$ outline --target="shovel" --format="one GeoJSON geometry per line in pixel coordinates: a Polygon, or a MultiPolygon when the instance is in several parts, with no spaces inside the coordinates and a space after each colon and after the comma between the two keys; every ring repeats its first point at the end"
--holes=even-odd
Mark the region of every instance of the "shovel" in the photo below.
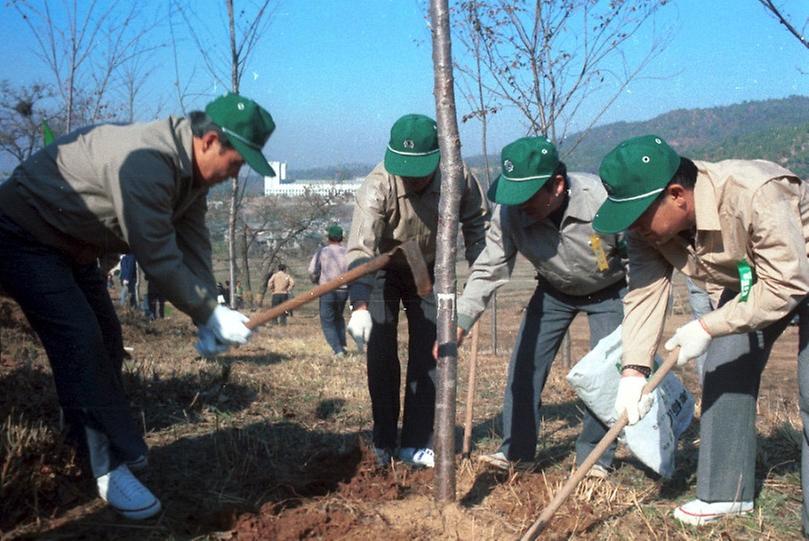
{"type": "Polygon", "coordinates": [[[411,271],[419,296],[424,297],[430,294],[432,290],[432,284],[425,260],[416,242],[412,240],[403,243],[391,250],[374,258],[363,264],[359,265],[335,278],[276,306],[253,316],[245,325],[252,330],[278,317],[284,313],[312,301],[361,277],[376,271],[386,266],[397,252],[401,252],[404,256],[411,271]]]}
{"type": "MultiPolygon", "coordinates": [[[[624,411],[619,418],[559,491],[537,519],[523,536],[520,541],[530,541],[536,539],[541,532],[545,529],[558,509],[575,489],[578,484],[607,449],[617,438],[628,423],[627,415],[624,411]]],[[[644,388],[642,394],[649,394],[654,390],[677,363],[678,354],[676,350],[671,352],[665,361],[654,373],[644,388]]]]}

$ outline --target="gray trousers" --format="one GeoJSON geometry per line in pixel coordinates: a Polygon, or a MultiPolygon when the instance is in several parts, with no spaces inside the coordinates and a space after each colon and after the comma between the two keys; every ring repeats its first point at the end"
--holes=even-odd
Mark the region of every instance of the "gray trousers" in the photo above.
{"type": "MultiPolygon", "coordinates": [[[[519,331],[508,369],[508,375],[503,408],[503,442],[500,449],[509,460],[534,461],[540,421],[541,396],[550,368],[566,332],[578,312],[587,313],[590,330],[590,342],[591,348],[620,325],[623,317],[622,299],[626,284],[622,281],[590,295],[582,296],[566,295],[541,282],[536,289],[526,309],[519,331]]],[[[576,462],[580,465],[609,429],[585,408],[582,431],[576,442],[576,462]]],[[[615,448],[614,444],[599,458],[599,463],[606,467],[611,464],[615,448]]]]}
{"type": "MultiPolygon", "coordinates": [[[[797,370],[800,398],[799,404],[803,428],[801,448],[801,474],[804,497],[803,508],[803,525],[805,533],[809,531],[809,430],[809,299],[804,299],[793,313],[760,331],[714,338],[707,351],[704,372],[699,458],[697,476],[697,498],[707,502],[732,501],[750,501],[754,499],[755,485],[756,433],[755,427],[756,405],[762,373],[775,341],[783,332],[796,312],[800,317],[798,362],[797,370]]],[[[735,296],[735,292],[725,290],[720,301],[720,306],[735,296]]]]}
{"type": "MultiPolygon", "coordinates": [[[[714,310],[710,297],[705,289],[700,288],[690,277],[686,277],[686,281],[688,292],[688,299],[694,319],[699,319],[706,314],[714,310]]],[[[695,360],[695,369],[701,385],[702,385],[702,376],[704,369],[706,354],[704,353],[695,360]]]]}

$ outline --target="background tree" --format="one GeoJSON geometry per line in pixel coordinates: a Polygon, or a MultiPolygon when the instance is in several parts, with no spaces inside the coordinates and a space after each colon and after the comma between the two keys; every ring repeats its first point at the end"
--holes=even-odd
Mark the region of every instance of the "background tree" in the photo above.
{"type": "MultiPolygon", "coordinates": [[[[265,33],[272,18],[269,0],[249,3],[251,7],[240,9],[237,14],[234,10],[233,0],[224,0],[226,28],[226,41],[221,39],[221,29],[213,30],[200,17],[196,16],[193,3],[185,4],[178,2],[176,6],[186,25],[211,77],[223,88],[229,88],[231,92],[239,94],[241,80],[259,40],[265,33]],[[220,43],[228,43],[226,48],[221,47],[220,43]]],[[[236,231],[239,211],[244,194],[238,178],[232,178],[231,182],[230,201],[230,211],[227,237],[229,278],[230,284],[235,284],[238,276],[238,270],[236,254],[236,231]]],[[[235,307],[235,287],[231,287],[229,303],[231,307],[235,307]]]]}
{"type": "MultiPolygon", "coordinates": [[[[460,76],[456,80],[456,86],[467,105],[469,112],[462,116],[461,122],[465,123],[476,119],[481,124],[481,148],[483,156],[484,175],[478,175],[479,180],[485,181],[484,190],[488,190],[492,180],[492,169],[489,158],[488,141],[488,133],[489,117],[497,113],[501,106],[494,95],[483,88],[483,49],[479,17],[480,2],[473,0],[460,2],[451,12],[451,19],[454,30],[452,38],[454,42],[460,43],[470,56],[468,64],[461,63],[455,57],[453,60],[456,71],[460,76]]],[[[497,354],[498,345],[497,336],[497,291],[492,293],[489,303],[491,344],[493,353],[497,354]]]]}
{"type": "Polygon", "coordinates": [[[59,110],[62,128],[66,133],[78,126],[120,118],[126,109],[111,96],[111,90],[121,84],[122,68],[162,46],[152,35],[158,21],[148,18],[141,4],[114,0],[103,2],[97,0],[50,2],[46,0],[12,0],[11,5],[24,20],[34,36],[34,53],[46,66],[51,73],[58,103],[54,110],[59,110]]]}
{"type": "Polygon", "coordinates": [[[267,283],[275,267],[294,253],[302,258],[310,256],[314,246],[305,246],[305,239],[314,238],[313,244],[318,244],[327,226],[339,205],[344,204],[345,200],[329,195],[323,195],[308,191],[304,195],[293,199],[282,197],[266,197],[254,199],[256,209],[250,213],[250,220],[254,225],[250,227],[245,244],[247,249],[262,241],[264,245],[262,257],[258,298],[256,304],[262,307],[267,288],[267,283]]]}
{"type": "Polygon", "coordinates": [[[48,99],[53,95],[52,89],[46,85],[39,83],[21,86],[15,86],[3,79],[0,83],[0,151],[7,153],[18,162],[24,161],[35,151],[42,147],[42,122],[50,119],[53,113],[48,111],[46,104],[48,99]]]}
{"type": "Polygon", "coordinates": [[[457,25],[458,33],[467,37],[462,43],[472,58],[479,58],[482,70],[462,68],[464,75],[476,80],[497,102],[519,111],[529,134],[549,136],[554,141],[563,141],[576,120],[584,121],[585,129],[578,129],[576,140],[566,143],[566,152],[571,151],[648,63],[660,52],[667,41],[667,30],[649,40],[648,51],[633,63],[628,60],[624,49],[645,25],[651,25],[655,13],[668,0],[617,0],[606,2],[586,0],[470,0],[459,3],[461,13],[466,14],[457,25]],[[591,108],[597,93],[600,106],[585,115],[581,108],[586,104],[591,108]]]}
{"type": "Polygon", "coordinates": [[[809,17],[801,24],[797,22],[792,22],[795,20],[781,7],[772,0],[758,0],[770,14],[775,17],[777,21],[781,24],[805,47],[809,49],[809,40],[806,35],[806,31],[809,26],[809,17]],[[800,29],[795,25],[800,24],[800,29]]]}

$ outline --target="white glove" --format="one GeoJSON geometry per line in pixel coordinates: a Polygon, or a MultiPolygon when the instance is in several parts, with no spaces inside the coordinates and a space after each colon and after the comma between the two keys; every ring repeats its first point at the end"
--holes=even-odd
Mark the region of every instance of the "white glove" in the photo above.
{"type": "Polygon", "coordinates": [[[127,280],[122,280],[122,284],[124,287],[128,286],[129,281],[127,280]]]}
{"type": "Polygon", "coordinates": [[[642,394],[642,390],[646,384],[646,378],[639,376],[622,376],[619,383],[614,409],[617,418],[626,410],[629,425],[636,423],[650,411],[653,401],[653,396],[650,394],[642,394]]]}
{"type": "Polygon", "coordinates": [[[687,361],[698,357],[704,353],[708,348],[712,338],[703,327],[699,320],[694,320],[678,328],[673,336],[664,344],[664,348],[668,351],[672,351],[676,346],[680,348],[677,361],[678,366],[684,365],[687,361]]]}
{"type": "Polygon", "coordinates": [[[202,357],[211,358],[219,354],[223,353],[229,349],[228,345],[217,340],[216,336],[210,328],[205,325],[198,326],[198,340],[195,346],[197,350],[202,357]]]}
{"type": "Polygon", "coordinates": [[[245,344],[253,332],[244,325],[250,319],[238,312],[218,304],[209,318],[206,324],[221,342],[228,344],[245,344]]]}
{"type": "Polygon", "coordinates": [[[347,330],[358,344],[366,344],[369,338],[373,323],[369,311],[366,309],[357,309],[352,312],[347,328],[347,330]]]}

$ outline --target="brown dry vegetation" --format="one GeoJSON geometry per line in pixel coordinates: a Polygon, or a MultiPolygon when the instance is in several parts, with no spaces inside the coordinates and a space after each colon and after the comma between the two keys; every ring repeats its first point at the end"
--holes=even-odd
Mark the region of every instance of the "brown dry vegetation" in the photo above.
{"type": "MultiPolygon", "coordinates": [[[[167,320],[148,323],[137,314],[121,311],[126,346],[133,348],[125,378],[133,409],[151,448],[149,469],[140,477],[162,499],[164,510],[158,518],[140,523],[125,521],[101,504],[75,457],[59,436],[57,403],[44,353],[15,304],[0,296],[0,536],[4,538],[160,539],[189,538],[238,539],[511,539],[524,532],[570,473],[581,411],[564,377],[566,369],[558,359],[544,396],[544,418],[537,464],[531,472],[492,473],[473,461],[458,459],[458,503],[441,508],[432,499],[433,471],[415,470],[399,464],[387,471],[376,470],[369,447],[370,412],[363,357],[333,358],[321,335],[314,303],[296,312],[287,328],[266,327],[248,345],[212,362],[198,358],[193,348],[194,330],[188,318],[174,311],[167,320]]],[[[670,516],[671,507],[694,496],[698,419],[682,439],[676,475],[667,482],[641,468],[625,451],[619,451],[616,472],[606,481],[586,480],[558,513],[544,539],[800,539],[799,433],[795,355],[798,337],[792,327],[778,343],[765,375],[760,399],[758,476],[761,486],[755,514],[697,530],[681,525],[670,516]]],[[[520,264],[514,280],[499,294],[499,356],[492,355],[488,315],[483,318],[475,410],[474,455],[495,450],[506,365],[523,307],[533,287],[530,269],[520,264]]],[[[585,319],[578,318],[572,331],[572,358],[584,355],[589,338],[585,319]]],[[[458,445],[464,411],[467,346],[462,349],[458,413],[458,445]]],[[[692,371],[683,371],[688,387],[699,397],[692,371]]],[[[675,313],[670,329],[688,317],[675,313]]]]}

